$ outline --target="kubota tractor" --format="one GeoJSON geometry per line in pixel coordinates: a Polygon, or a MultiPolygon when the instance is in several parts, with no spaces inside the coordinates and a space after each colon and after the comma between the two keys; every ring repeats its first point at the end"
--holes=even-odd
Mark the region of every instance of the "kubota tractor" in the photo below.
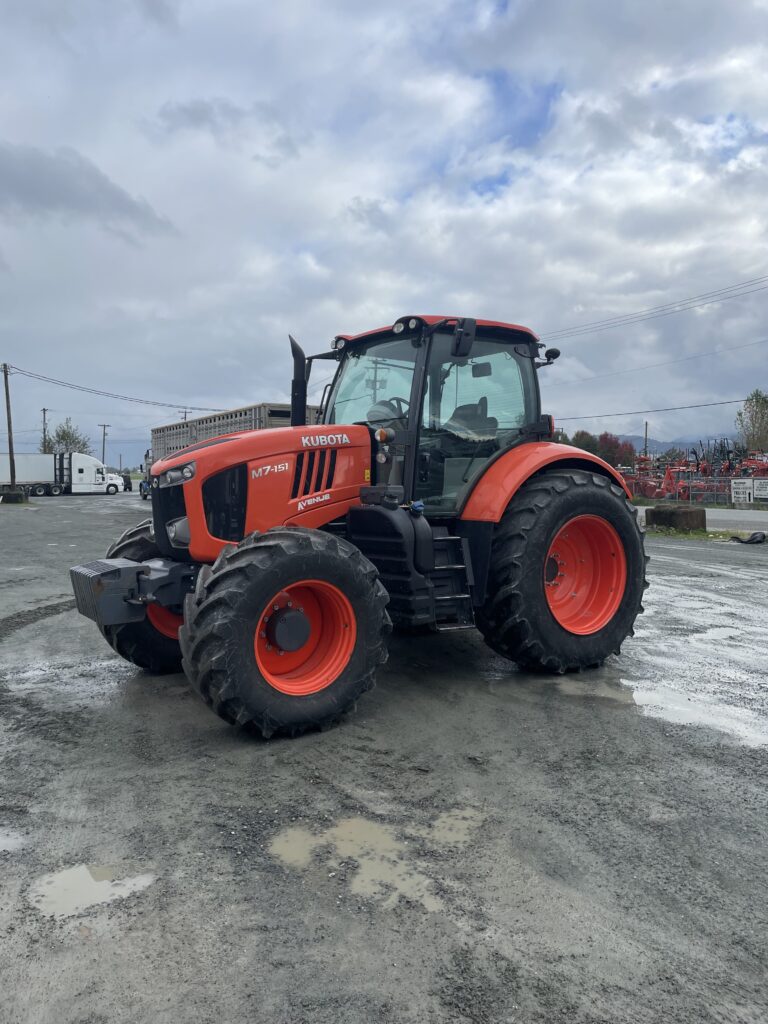
{"type": "Polygon", "coordinates": [[[297,733],[334,722],[372,685],[393,623],[410,630],[479,628],[490,648],[527,670],[561,673],[599,665],[631,635],[646,584],[643,540],[621,476],[597,456],[552,441],[553,421],[541,414],[537,371],[560,354],[543,347],[528,328],[482,320],[407,315],[388,327],[353,337],[338,336],[329,351],[307,358],[294,340],[291,427],[229,434],[191,446],[153,465],[151,475],[152,518],[125,533],[100,560],[70,570],[79,611],[97,622],[106,639],[121,656],[152,673],[184,671],[203,700],[227,722],[252,726],[264,736],[297,733]],[[335,371],[317,425],[305,424],[307,381],[314,361],[330,361],[335,371]]]}

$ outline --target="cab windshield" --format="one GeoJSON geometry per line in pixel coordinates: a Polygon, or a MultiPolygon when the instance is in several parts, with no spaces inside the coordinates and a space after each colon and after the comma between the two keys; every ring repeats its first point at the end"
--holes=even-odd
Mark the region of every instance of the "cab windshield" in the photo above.
{"type": "Polygon", "coordinates": [[[371,427],[386,426],[395,429],[407,429],[411,390],[418,348],[413,337],[400,337],[386,342],[373,340],[354,344],[345,354],[340,373],[331,396],[325,422],[330,424],[367,422],[371,427]]]}

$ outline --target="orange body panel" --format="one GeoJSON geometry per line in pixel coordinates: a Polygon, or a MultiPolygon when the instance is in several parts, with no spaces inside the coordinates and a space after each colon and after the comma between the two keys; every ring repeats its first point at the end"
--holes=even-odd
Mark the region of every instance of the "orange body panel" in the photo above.
{"type": "Polygon", "coordinates": [[[246,534],[281,525],[297,525],[317,528],[344,514],[351,505],[359,503],[360,488],[370,483],[371,467],[371,443],[368,428],[357,425],[340,427],[308,426],[249,431],[218,438],[212,443],[193,445],[152,466],[152,476],[194,461],[196,465],[195,477],[182,485],[192,538],[190,554],[195,561],[212,562],[229,542],[212,536],[208,531],[204,510],[202,489],[207,479],[226,468],[244,463],[247,467],[248,483],[246,534]],[[303,457],[297,497],[292,497],[298,459],[303,457]],[[336,453],[332,485],[327,486],[332,451],[336,453]]]}
{"type": "Polygon", "coordinates": [[[615,469],[597,456],[572,446],[551,442],[530,442],[511,449],[491,464],[479,479],[469,496],[461,515],[461,519],[477,521],[499,522],[510,500],[523,484],[533,475],[544,468],[563,461],[572,468],[598,468],[604,474],[609,476],[632,498],[623,479],[615,469]]]}

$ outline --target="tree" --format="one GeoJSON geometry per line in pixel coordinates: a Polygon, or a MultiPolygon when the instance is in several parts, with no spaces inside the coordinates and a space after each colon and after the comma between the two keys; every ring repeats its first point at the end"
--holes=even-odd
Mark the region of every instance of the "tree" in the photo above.
{"type": "Polygon", "coordinates": [[[612,466],[629,465],[633,463],[636,453],[633,445],[626,441],[622,442],[617,436],[609,432],[603,432],[597,440],[597,454],[612,466]]]}
{"type": "Polygon", "coordinates": [[[664,451],[663,456],[664,461],[670,463],[674,463],[686,460],[688,457],[688,452],[678,447],[670,447],[664,451]]]}
{"type": "Polygon", "coordinates": [[[636,457],[636,450],[630,441],[624,441],[619,444],[617,455],[617,465],[628,466],[632,466],[636,457]]]}
{"type": "Polygon", "coordinates": [[[621,442],[617,436],[606,431],[601,434],[597,441],[597,454],[612,466],[618,465],[618,453],[621,442]]]}
{"type": "Polygon", "coordinates": [[[748,450],[768,451],[768,394],[756,388],[746,399],[742,408],[736,415],[735,424],[743,443],[748,450]]]}
{"type": "Polygon", "coordinates": [[[56,454],[68,452],[78,452],[92,456],[93,452],[89,438],[74,425],[68,416],[64,422],[59,424],[40,444],[39,452],[56,454]]]}
{"type": "Polygon", "coordinates": [[[571,440],[572,445],[583,449],[593,454],[598,454],[598,441],[596,437],[587,431],[583,430],[577,430],[574,434],[571,440]]]}

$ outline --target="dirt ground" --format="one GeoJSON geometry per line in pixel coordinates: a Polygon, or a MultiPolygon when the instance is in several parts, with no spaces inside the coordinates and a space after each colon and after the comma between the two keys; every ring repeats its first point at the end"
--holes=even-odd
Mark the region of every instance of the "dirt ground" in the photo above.
{"type": "Polygon", "coordinates": [[[111,538],[146,516],[146,504],[131,495],[40,500],[28,508],[0,508],[0,1022],[11,1024],[240,1024],[405,1024],[554,1022],[760,1022],[768,1020],[767,953],[768,547],[650,539],[650,588],[636,637],[602,670],[576,677],[530,678],[491,654],[473,631],[394,641],[378,686],[339,728],[295,740],[261,741],[224,725],[191,693],[182,676],[147,677],[112,655],[93,624],[74,613],[67,568],[103,554],[111,538]]]}

